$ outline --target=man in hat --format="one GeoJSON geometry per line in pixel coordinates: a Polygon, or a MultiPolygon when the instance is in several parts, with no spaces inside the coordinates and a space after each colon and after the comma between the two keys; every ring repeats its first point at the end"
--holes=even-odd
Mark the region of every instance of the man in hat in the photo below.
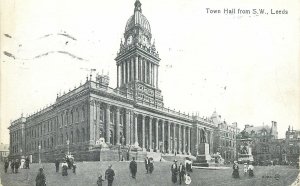
{"type": "Polygon", "coordinates": [[[44,173],[43,172],[43,168],[39,168],[39,174],[38,172],[35,182],[36,180],[36,186],[46,186],[46,177],[44,173]]]}
{"type": "Polygon", "coordinates": [[[4,165],[4,169],[6,174],[7,172],[7,170],[9,166],[9,163],[7,159],[6,158],[4,165]]]}
{"type": "Polygon", "coordinates": [[[137,163],[135,161],[135,157],[132,157],[132,161],[131,161],[129,166],[131,174],[132,174],[132,178],[136,178],[137,167],[137,163]]]}
{"type": "Polygon", "coordinates": [[[172,182],[175,183],[177,182],[177,171],[178,173],[177,164],[177,160],[174,160],[174,162],[171,167],[172,177],[172,182]]]}
{"type": "Polygon", "coordinates": [[[108,186],[112,186],[112,185],[114,178],[115,174],[113,169],[110,167],[112,167],[111,163],[108,167],[108,168],[105,173],[105,179],[108,180],[108,186]]]}
{"type": "Polygon", "coordinates": [[[181,184],[183,181],[185,173],[185,167],[181,162],[178,168],[179,176],[179,183],[181,184]]]}
{"type": "Polygon", "coordinates": [[[145,163],[146,173],[150,172],[149,171],[149,160],[147,156],[145,159],[145,163]]]}
{"type": "Polygon", "coordinates": [[[57,158],[55,161],[56,172],[59,172],[59,160],[57,158]]]}

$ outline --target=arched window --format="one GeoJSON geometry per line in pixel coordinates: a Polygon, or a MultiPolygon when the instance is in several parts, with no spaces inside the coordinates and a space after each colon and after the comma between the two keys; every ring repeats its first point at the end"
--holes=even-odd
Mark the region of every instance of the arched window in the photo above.
{"type": "Polygon", "coordinates": [[[73,124],[74,123],[74,119],[73,110],[71,110],[71,124],[73,124]]]}
{"type": "Polygon", "coordinates": [[[79,115],[78,108],[76,108],[75,111],[75,122],[79,122],[79,115]]]}
{"type": "Polygon", "coordinates": [[[61,140],[60,144],[62,145],[64,140],[63,138],[63,134],[61,134],[61,140]]]}
{"type": "Polygon", "coordinates": [[[86,116],[85,113],[85,109],[83,105],[82,110],[82,121],[84,121],[86,116]]]}
{"type": "Polygon", "coordinates": [[[70,142],[73,143],[73,131],[71,131],[71,138],[70,142]]]}
{"type": "Polygon", "coordinates": [[[86,129],[82,128],[82,142],[86,141],[85,140],[85,130],[86,129]]]}
{"type": "Polygon", "coordinates": [[[77,128],[76,133],[76,138],[77,142],[80,142],[80,132],[77,128]]]}

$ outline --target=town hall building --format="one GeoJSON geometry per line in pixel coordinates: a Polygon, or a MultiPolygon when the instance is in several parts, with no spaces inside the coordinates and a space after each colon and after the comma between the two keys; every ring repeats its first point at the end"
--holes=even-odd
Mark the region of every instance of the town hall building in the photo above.
{"type": "Polygon", "coordinates": [[[124,34],[124,42],[120,42],[120,48],[115,59],[117,68],[117,87],[112,89],[109,85],[109,76],[101,75],[87,77],[86,82],[80,86],[62,95],[58,95],[55,103],[42,110],[27,117],[22,117],[12,122],[9,128],[10,134],[10,157],[31,156],[36,163],[40,152],[42,161],[49,161],[62,156],[68,152],[74,154],[75,158],[82,160],[99,160],[99,151],[106,149],[106,153],[113,155],[116,149],[121,147],[131,152],[137,152],[141,154],[149,152],[160,152],[168,154],[198,155],[200,140],[209,144],[209,153],[213,153],[214,145],[213,140],[214,131],[218,126],[210,119],[201,118],[166,108],[164,102],[161,90],[158,83],[160,58],[152,38],[151,28],[148,19],[143,15],[140,1],[136,0],[134,4],[134,13],[127,21],[124,34]]]}

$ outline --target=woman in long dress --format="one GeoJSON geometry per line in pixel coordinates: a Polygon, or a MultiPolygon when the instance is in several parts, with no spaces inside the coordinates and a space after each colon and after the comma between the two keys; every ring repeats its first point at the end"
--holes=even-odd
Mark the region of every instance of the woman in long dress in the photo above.
{"type": "Polygon", "coordinates": [[[239,167],[237,163],[237,161],[234,161],[233,169],[233,173],[232,174],[233,178],[239,178],[239,167]]]}
{"type": "Polygon", "coordinates": [[[172,182],[175,183],[177,182],[177,175],[178,171],[176,162],[178,161],[174,160],[174,165],[173,163],[171,167],[172,177],[172,182]]]}
{"type": "Polygon", "coordinates": [[[68,170],[67,172],[68,168],[68,165],[65,160],[62,164],[62,176],[67,176],[68,174],[68,170]]]}
{"type": "Polygon", "coordinates": [[[254,168],[251,162],[250,165],[248,167],[249,176],[252,177],[254,176],[254,168]]]}
{"type": "Polygon", "coordinates": [[[44,173],[43,172],[43,168],[40,168],[39,171],[38,175],[37,173],[36,182],[36,186],[46,186],[46,177],[44,173]]]}

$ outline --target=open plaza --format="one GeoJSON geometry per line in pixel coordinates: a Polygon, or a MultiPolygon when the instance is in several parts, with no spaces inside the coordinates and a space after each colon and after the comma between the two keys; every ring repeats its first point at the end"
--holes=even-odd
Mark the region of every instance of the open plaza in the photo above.
{"type": "MultiPolygon", "coordinates": [[[[173,184],[171,180],[171,164],[173,163],[168,161],[164,162],[154,162],[154,170],[152,174],[146,174],[145,166],[144,162],[138,161],[137,175],[136,179],[131,178],[129,167],[129,162],[104,162],[96,161],[94,162],[77,162],[77,169],[75,175],[70,169],[68,172],[68,176],[62,176],[61,171],[61,167],[58,173],[55,172],[55,167],[54,163],[42,163],[46,177],[47,186],[83,185],[87,186],[96,185],[99,174],[102,174],[104,179],[105,171],[110,163],[116,175],[113,185],[131,185],[158,186],[179,185],[179,183],[173,184]]],[[[232,166],[229,164],[227,169],[223,169],[215,170],[206,168],[202,169],[196,169],[194,168],[190,175],[192,180],[191,185],[207,185],[220,186],[226,185],[230,186],[239,185],[247,186],[262,185],[275,186],[290,185],[297,181],[297,177],[300,172],[295,167],[287,166],[254,166],[254,172],[255,176],[252,178],[243,175],[243,165],[239,165],[240,171],[240,179],[236,179],[232,178],[232,166]]],[[[3,168],[0,169],[2,186],[10,185],[17,186],[26,186],[35,185],[35,179],[38,172],[39,164],[30,164],[30,169],[20,169],[18,174],[12,174],[10,168],[5,175],[3,168]]],[[[103,181],[103,185],[107,185],[107,181],[103,181]]]]}

